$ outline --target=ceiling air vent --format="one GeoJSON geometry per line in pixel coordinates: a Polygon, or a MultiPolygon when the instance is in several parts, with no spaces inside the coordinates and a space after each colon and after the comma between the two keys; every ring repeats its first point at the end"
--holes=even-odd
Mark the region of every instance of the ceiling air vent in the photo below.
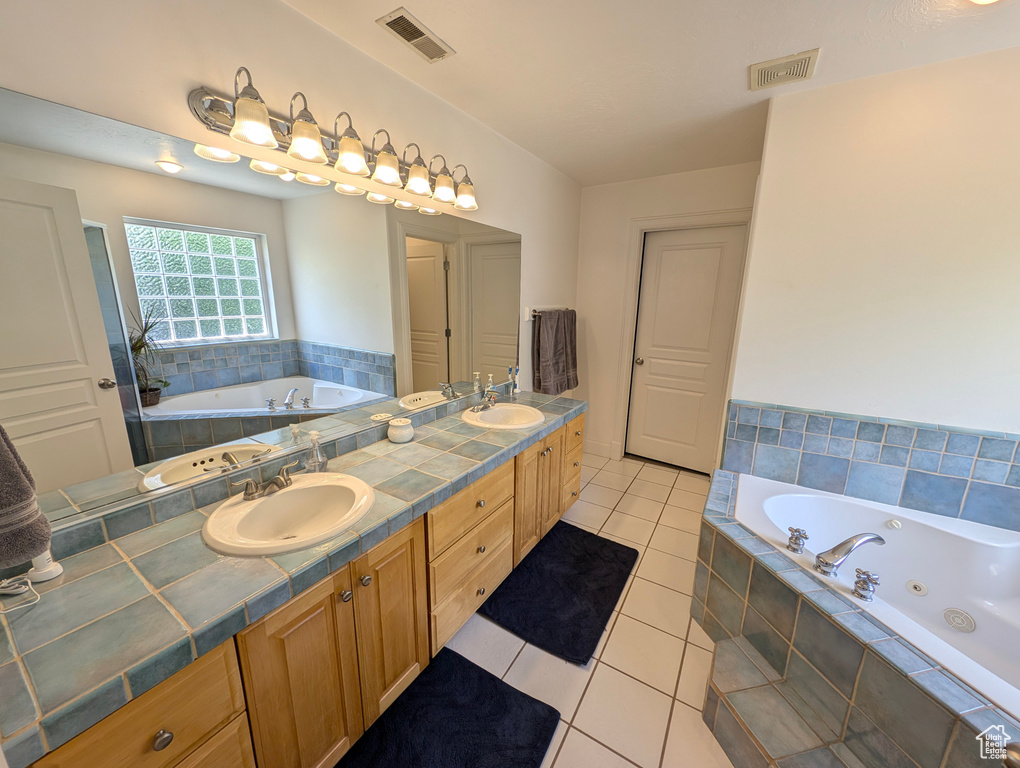
{"type": "Polygon", "coordinates": [[[798,81],[808,80],[813,76],[820,49],[816,49],[773,60],[752,65],[749,68],[750,90],[753,91],[798,81]]]}
{"type": "Polygon", "coordinates": [[[435,63],[455,54],[453,49],[427,28],[404,8],[400,7],[394,11],[378,19],[377,23],[388,29],[406,43],[430,63],[435,63]]]}

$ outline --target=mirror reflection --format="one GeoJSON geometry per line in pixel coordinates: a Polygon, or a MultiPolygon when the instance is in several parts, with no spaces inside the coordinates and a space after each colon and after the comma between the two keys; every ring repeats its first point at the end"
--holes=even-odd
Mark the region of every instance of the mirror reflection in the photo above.
{"type": "Polygon", "coordinates": [[[216,162],[189,142],[0,89],[0,265],[0,316],[7,331],[0,338],[0,419],[37,480],[41,504],[52,520],[215,473],[306,444],[309,430],[334,437],[377,426],[388,419],[505,381],[518,360],[520,236],[452,215],[428,216],[249,169],[248,162],[216,162]]]}

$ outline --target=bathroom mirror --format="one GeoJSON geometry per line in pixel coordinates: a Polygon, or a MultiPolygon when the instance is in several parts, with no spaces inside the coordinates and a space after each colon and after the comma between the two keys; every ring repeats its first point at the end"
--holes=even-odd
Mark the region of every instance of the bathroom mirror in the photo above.
{"type": "Polygon", "coordinates": [[[0,343],[0,420],[36,478],[42,504],[53,521],[203,478],[306,446],[312,429],[331,439],[378,427],[381,421],[440,403],[439,383],[455,382],[455,399],[475,392],[474,381],[501,383],[517,362],[520,289],[520,236],[451,215],[428,216],[275,175],[256,173],[243,156],[233,163],[200,158],[193,143],[0,88],[0,227],[6,232],[0,247],[0,317],[6,330],[0,343]],[[139,331],[150,343],[139,351],[139,331]]]}

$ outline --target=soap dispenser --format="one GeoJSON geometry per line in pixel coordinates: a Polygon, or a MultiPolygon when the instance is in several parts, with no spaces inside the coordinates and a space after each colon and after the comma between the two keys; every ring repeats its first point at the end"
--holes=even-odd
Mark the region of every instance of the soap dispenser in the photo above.
{"type": "Polygon", "coordinates": [[[312,430],[309,434],[311,445],[305,464],[306,471],[310,473],[323,472],[327,471],[328,460],[319,442],[320,433],[312,430]]]}
{"type": "Polygon", "coordinates": [[[476,371],[477,372],[473,372],[474,380],[473,384],[475,392],[481,392],[481,384],[480,379],[481,373],[476,371]]]}

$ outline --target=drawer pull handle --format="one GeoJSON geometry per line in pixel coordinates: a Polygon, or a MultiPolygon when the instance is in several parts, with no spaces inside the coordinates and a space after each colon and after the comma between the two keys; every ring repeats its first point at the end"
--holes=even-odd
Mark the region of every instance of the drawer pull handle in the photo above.
{"type": "Polygon", "coordinates": [[[579,430],[575,432],[575,436],[581,436],[582,434],[583,433],[579,430]]]}
{"type": "Polygon", "coordinates": [[[577,461],[576,460],[573,464],[574,467],[579,467],[579,462],[577,461]]]}
{"type": "Polygon", "coordinates": [[[575,497],[579,494],[575,491],[573,491],[572,494],[573,497],[575,497]]]}
{"type": "Polygon", "coordinates": [[[153,751],[161,751],[170,745],[174,738],[174,733],[161,729],[155,735],[153,742],[153,751]]]}
{"type": "Polygon", "coordinates": [[[360,579],[360,583],[365,587],[369,586],[372,582],[372,576],[365,574],[360,579]]]}
{"type": "Polygon", "coordinates": [[[486,591],[484,587],[480,588],[479,587],[478,594],[480,596],[484,596],[486,591]]]}
{"type": "Polygon", "coordinates": [[[341,601],[344,602],[350,602],[353,597],[353,592],[350,590],[344,590],[340,593],[341,601]]]}
{"type": "Polygon", "coordinates": [[[485,506],[485,499],[481,499],[476,502],[477,507],[482,508],[486,507],[485,506]]]}
{"type": "Polygon", "coordinates": [[[486,549],[485,545],[480,545],[478,548],[478,552],[481,553],[485,553],[486,549]]]}

